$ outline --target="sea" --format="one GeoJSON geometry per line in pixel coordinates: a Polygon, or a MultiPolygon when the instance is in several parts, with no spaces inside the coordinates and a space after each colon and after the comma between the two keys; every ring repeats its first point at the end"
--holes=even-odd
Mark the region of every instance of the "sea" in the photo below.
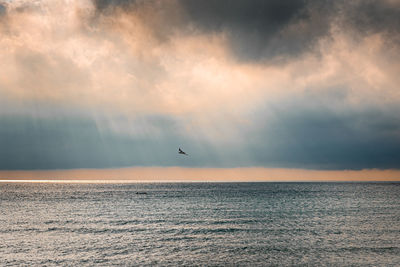
{"type": "Polygon", "coordinates": [[[1,182],[0,187],[0,266],[400,266],[400,183],[380,182],[343,182],[337,183],[323,182],[209,183],[27,183],[1,182]]]}

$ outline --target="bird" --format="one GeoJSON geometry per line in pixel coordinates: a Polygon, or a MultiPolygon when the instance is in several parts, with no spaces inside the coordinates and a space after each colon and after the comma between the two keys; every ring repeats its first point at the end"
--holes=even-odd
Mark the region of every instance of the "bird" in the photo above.
{"type": "Polygon", "coordinates": [[[178,152],[179,154],[188,155],[188,154],[181,150],[181,148],[179,148],[178,152]]]}

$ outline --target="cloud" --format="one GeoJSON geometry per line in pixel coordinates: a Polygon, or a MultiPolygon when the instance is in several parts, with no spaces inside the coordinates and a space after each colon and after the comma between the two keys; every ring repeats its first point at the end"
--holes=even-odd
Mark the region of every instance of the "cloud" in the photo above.
{"type": "Polygon", "coordinates": [[[399,6],[397,1],[339,1],[326,3],[317,1],[133,1],[3,1],[0,5],[0,75],[1,169],[37,168],[113,167],[135,165],[230,167],[243,166],[300,167],[329,169],[354,168],[399,168],[399,122],[393,114],[398,114],[400,55],[398,17],[399,6]],[[170,153],[181,145],[197,152],[188,161],[182,162],[180,158],[170,158],[170,153]]]}
{"type": "Polygon", "coordinates": [[[0,3],[0,17],[5,15],[7,10],[5,5],[0,3]]]}
{"type": "MultiPolygon", "coordinates": [[[[253,118],[256,125],[246,135],[252,138],[248,145],[252,153],[252,162],[256,162],[262,166],[298,167],[314,169],[360,169],[373,167],[376,168],[399,168],[400,144],[400,122],[396,114],[400,111],[397,106],[389,109],[385,112],[371,108],[366,108],[362,110],[331,110],[327,107],[317,105],[313,107],[306,106],[295,102],[283,104],[275,108],[273,115],[266,117],[253,118]]],[[[316,100],[309,97],[309,101],[316,100]]]]}
{"type": "Polygon", "coordinates": [[[386,38],[395,38],[399,41],[398,39],[400,23],[400,2],[396,0],[386,0],[382,1],[374,0],[369,0],[365,1],[354,1],[350,4],[345,4],[342,9],[343,13],[343,24],[354,28],[358,32],[365,35],[380,33],[387,33],[386,38]]]}
{"type": "Polygon", "coordinates": [[[154,35],[160,40],[167,40],[175,33],[187,35],[217,34],[226,36],[229,47],[236,60],[247,62],[251,61],[262,62],[266,60],[282,61],[289,57],[296,56],[312,49],[317,42],[319,38],[329,34],[331,10],[335,8],[333,4],[314,1],[297,0],[293,1],[261,1],[257,0],[245,1],[241,0],[227,1],[206,1],[208,2],[186,0],[166,1],[148,1],[101,0],[93,2],[97,12],[103,15],[118,14],[137,14],[141,16],[154,35]]]}
{"type": "MultiPolygon", "coordinates": [[[[146,123],[138,125],[143,129],[143,133],[137,134],[135,138],[130,138],[125,135],[112,133],[100,129],[93,120],[82,118],[39,119],[17,116],[1,117],[0,144],[1,149],[0,156],[1,162],[0,169],[50,169],[90,167],[94,168],[137,165],[150,165],[162,161],[171,163],[164,154],[174,145],[164,141],[172,133],[163,128],[164,136],[156,143],[150,139],[155,134],[152,130],[146,137],[146,123]]],[[[162,126],[163,120],[152,120],[150,124],[153,128],[162,126]]]]}
{"type": "Polygon", "coordinates": [[[0,122],[2,126],[0,130],[0,169],[58,169],[81,168],[109,168],[131,166],[196,166],[200,167],[207,166],[223,166],[215,147],[214,148],[204,140],[191,138],[181,132],[182,124],[174,118],[162,116],[143,117],[133,120],[119,119],[103,122],[89,118],[78,117],[38,118],[12,115],[0,117],[0,122]],[[183,157],[177,153],[178,146],[187,149],[191,157],[183,157]]]}
{"type": "Polygon", "coordinates": [[[184,7],[190,22],[201,31],[223,33],[228,36],[231,50],[237,59],[241,61],[251,61],[260,62],[273,60],[277,61],[285,60],[289,57],[293,57],[308,51],[316,44],[319,38],[329,33],[329,29],[330,25],[328,9],[330,5],[309,1],[300,0],[292,1],[242,1],[211,1],[207,4],[197,1],[179,1],[184,7]]]}
{"type": "Polygon", "coordinates": [[[296,101],[280,102],[271,111],[271,106],[246,117],[249,122],[244,127],[239,123],[224,125],[211,134],[203,133],[208,127],[201,123],[190,124],[187,120],[191,117],[179,120],[175,117],[163,116],[142,117],[131,120],[124,118],[106,120],[77,117],[39,118],[19,116],[3,116],[0,121],[1,126],[0,135],[0,169],[47,169],[124,167],[129,166],[176,166],[199,167],[246,167],[250,166],[290,168],[325,169],[362,169],[371,168],[388,169],[399,168],[400,134],[400,122],[397,115],[400,111],[396,105],[385,112],[371,108],[360,110],[331,110],[320,103],[311,108],[302,101],[319,101],[311,96],[296,101]],[[177,147],[183,147],[191,156],[183,158],[177,154],[177,147]]]}

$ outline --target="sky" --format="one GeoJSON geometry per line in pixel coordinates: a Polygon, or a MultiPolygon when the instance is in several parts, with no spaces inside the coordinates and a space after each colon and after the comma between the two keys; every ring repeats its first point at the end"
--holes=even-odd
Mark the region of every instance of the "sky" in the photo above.
{"type": "MultiPolygon", "coordinates": [[[[256,179],[292,175],[304,179],[304,172],[313,177],[316,171],[320,180],[332,174],[345,177],[377,177],[376,172],[400,181],[400,0],[321,1],[313,0],[95,0],[0,0],[0,178],[21,177],[21,173],[36,178],[49,170],[64,170],[67,175],[73,170],[93,169],[93,175],[128,167],[136,175],[145,169],[160,176],[163,171],[170,172],[170,179],[179,176],[174,170],[183,170],[190,179],[200,176],[230,177],[231,172],[256,179]],[[178,146],[187,152],[189,157],[177,154],[178,146]]],[[[85,174],[67,177],[89,177],[85,174]]]]}

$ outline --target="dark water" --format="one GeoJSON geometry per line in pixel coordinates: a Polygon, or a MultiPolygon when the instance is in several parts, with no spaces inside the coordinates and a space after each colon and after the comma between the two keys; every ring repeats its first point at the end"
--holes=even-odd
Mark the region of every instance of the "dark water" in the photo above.
{"type": "Polygon", "coordinates": [[[273,265],[280,266],[300,265],[325,266],[400,266],[400,183],[187,183],[101,184],[0,183],[0,266],[33,266],[37,265],[56,266],[109,266],[113,265],[136,266],[150,265],[267,266],[273,265]]]}

